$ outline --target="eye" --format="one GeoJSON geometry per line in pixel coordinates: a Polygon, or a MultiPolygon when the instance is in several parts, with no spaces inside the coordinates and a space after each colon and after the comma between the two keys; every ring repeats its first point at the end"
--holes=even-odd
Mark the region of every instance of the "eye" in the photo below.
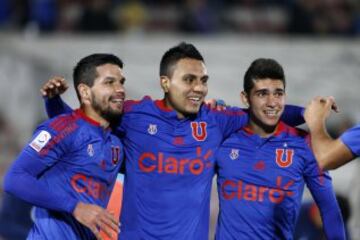
{"type": "Polygon", "coordinates": [[[278,91],[277,93],[276,91],[274,95],[277,97],[280,97],[284,96],[284,92],[282,91],[278,91]]]}
{"type": "Polygon", "coordinates": [[[208,79],[208,77],[204,77],[206,78],[202,78],[201,81],[204,85],[207,85],[208,79]]]}
{"type": "Polygon", "coordinates": [[[183,79],[185,82],[190,84],[194,81],[194,77],[190,76],[185,76],[183,79]]]}
{"type": "Polygon", "coordinates": [[[110,85],[114,83],[114,80],[112,79],[107,79],[103,82],[107,85],[110,85]]]}
{"type": "Polygon", "coordinates": [[[258,97],[263,97],[267,96],[267,92],[265,91],[261,91],[257,92],[257,94],[258,97]]]}

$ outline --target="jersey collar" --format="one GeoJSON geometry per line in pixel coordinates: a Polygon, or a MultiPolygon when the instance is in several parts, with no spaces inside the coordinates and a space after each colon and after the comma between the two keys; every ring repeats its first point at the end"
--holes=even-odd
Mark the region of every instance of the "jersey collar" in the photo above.
{"type": "Polygon", "coordinates": [[[99,122],[89,117],[80,109],[75,109],[77,110],[74,110],[75,115],[79,116],[81,118],[92,125],[99,127],[101,126],[99,122]]]}
{"type": "MultiPolygon", "coordinates": [[[[278,136],[282,133],[286,132],[287,131],[287,127],[286,124],[281,121],[280,121],[276,127],[276,128],[272,136],[278,136]]],[[[246,125],[243,129],[243,131],[249,135],[257,135],[250,127],[250,125],[246,125]]]]}

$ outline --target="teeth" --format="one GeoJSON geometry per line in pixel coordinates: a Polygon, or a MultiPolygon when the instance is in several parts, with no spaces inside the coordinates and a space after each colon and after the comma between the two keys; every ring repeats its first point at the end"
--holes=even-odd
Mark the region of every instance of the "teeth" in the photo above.
{"type": "Polygon", "coordinates": [[[191,97],[188,99],[195,101],[200,101],[200,97],[191,97]]]}
{"type": "Polygon", "coordinates": [[[115,99],[111,101],[118,103],[120,103],[124,101],[121,99],[115,99]]]}
{"type": "Polygon", "coordinates": [[[269,116],[276,116],[276,111],[274,110],[268,110],[264,112],[266,113],[265,114],[269,116]]]}

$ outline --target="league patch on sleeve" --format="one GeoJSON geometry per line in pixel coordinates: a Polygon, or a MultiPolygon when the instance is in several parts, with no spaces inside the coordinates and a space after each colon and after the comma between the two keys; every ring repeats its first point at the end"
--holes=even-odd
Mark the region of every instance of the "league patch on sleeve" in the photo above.
{"type": "Polygon", "coordinates": [[[29,145],[31,147],[35,150],[35,151],[40,152],[42,149],[48,142],[51,138],[51,136],[49,132],[42,130],[34,139],[29,145]]]}

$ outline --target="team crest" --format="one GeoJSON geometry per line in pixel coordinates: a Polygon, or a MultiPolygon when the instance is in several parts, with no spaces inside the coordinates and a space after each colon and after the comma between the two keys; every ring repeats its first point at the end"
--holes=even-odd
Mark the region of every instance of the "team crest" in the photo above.
{"type": "Polygon", "coordinates": [[[94,156],[94,152],[93,145],[91,144],[89,144],[87,148],[87,152],[90,157],[94,156]]]}
{"type": "Polygon", "coordinates": [[[237,149],[232,149],[230,155],[229,153],[229,157],[233,160],[234,160],[238,159],[239,155],[239,150],[237,149]]]}
{"type": "Polygon", "coordinates": [[[292,163],[293,162],[294,150],[292,149],[276,149],[276,161],[277,165],[283,168],[289,167],[292,163]],[[285,154],[285,160],[284,157],[284,152],[285,154]]]}
{"type": "Polygon", "coordinates": [[[207,137],[207,123],[205,122],[191,122],[192,134],[193,138],[198,141],[204,141],[207,137]]]}
{"type": "Polygon", "coordinates": [[[149,134],[154,135],[157,133],[157,125],[155,124],[149,124],[149,126],[147,130],[149,134]]]}

